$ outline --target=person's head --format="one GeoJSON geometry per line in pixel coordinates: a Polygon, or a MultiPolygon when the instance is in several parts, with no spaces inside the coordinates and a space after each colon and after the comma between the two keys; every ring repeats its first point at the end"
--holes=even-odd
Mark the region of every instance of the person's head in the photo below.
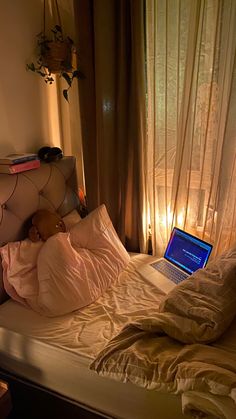
{"type": "Polygon", "coordinates": [[[59,232],[65,232],[66,228],[64,223],[60,215],[55,212],[52,212],[48,210],[38,210],[33,216],[31,221],[32,225],[29,230],[28,236],[32,242],[36,242],[40,240],[46,241],[50,237],[55,234],[59,232]]]}

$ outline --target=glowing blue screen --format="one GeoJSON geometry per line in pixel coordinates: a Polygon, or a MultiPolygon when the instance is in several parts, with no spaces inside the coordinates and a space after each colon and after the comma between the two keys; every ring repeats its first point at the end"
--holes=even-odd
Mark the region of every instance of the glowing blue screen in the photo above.
{"type": "Polygon", "coordinates": [[[168,260],[184,270],[188,273],[194,273],[197,269],[202,268],[206,265],[212,249],[212,245],[193,236],[175,227],[172,232],[164,257],[168,260]]]}

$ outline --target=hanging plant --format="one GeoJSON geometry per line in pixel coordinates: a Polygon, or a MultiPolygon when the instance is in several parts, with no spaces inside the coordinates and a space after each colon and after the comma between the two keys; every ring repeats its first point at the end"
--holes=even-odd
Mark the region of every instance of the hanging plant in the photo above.
{"type": "MultiPolygon", "coordinates": [[[[65,80],[68,87],[63,90],[63,96],[68,102],[68,92],[72,85],[74,79],[80,79],[84,78],[83,73],[76,67],[77,53],[73,40],[68,36],[64,38],[61,24],[54,27],[50,31],[52,35],[51,37],[46,36],[45,29],[45,0],[44,2],[44,28],[42,32],[37,35],[37,49],[35,62],[32,62],[26,65],[27,70],[33,71],[43,77],[46,83],[51,84],[55,81],[54,75],[57,74],[65,80]]],[[[61,22],[58,5],[56,0],[57,13],[59,22],[61,22]]]]}

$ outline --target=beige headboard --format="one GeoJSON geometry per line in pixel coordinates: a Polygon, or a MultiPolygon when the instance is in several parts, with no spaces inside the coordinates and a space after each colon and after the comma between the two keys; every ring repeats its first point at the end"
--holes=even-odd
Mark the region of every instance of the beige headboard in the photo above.
{"type": "MultiPolygon", "coordinates": [[[[20,240],[26,237],[28,224],[29,219],[37,209],[48,209],[55,210],[63,216],[75,208],[79,207],[79,201],[76,193],[77,187],[75,163],[75,157],[70,156],[53,163],[42,163],[39,169],[28,171],[15,175],[0,174],[0,247],[8,242],[20,240]]],[[[2,269],[0,265],[0,288],[1,284],[2,269]]]]}
{"type": "Polygon", "coordinates": [[[36,210],[41,209],[50,209],[55,210],[63,216],[78,206],[79,202],[75,192],[77,188],[75,166],[75,157],[65,157],[55,163],[41,163],[41,167],[35,170],[27,171],[17,175],[12,175],[0,174],[0,246],[10,241],[16,241],[24,238],[26,234],[26,223],[36,210]]]}

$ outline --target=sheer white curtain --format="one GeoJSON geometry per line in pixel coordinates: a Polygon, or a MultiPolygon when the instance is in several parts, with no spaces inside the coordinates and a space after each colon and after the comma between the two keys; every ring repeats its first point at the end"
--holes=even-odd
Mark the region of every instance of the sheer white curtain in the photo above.
{"type": "Polygon", "coordinates": [[[236,0],[146,0],[146,7],[147,96],[148,136],[146,159],[147,180],[148,184],[149,220],[152,236],[152,245],[154,254],[162,254],[173,226],[178,226],[214,244],[214,254],[222,252],[236,241],[236,86],[235,50],[236,46],[236,0]]]}

